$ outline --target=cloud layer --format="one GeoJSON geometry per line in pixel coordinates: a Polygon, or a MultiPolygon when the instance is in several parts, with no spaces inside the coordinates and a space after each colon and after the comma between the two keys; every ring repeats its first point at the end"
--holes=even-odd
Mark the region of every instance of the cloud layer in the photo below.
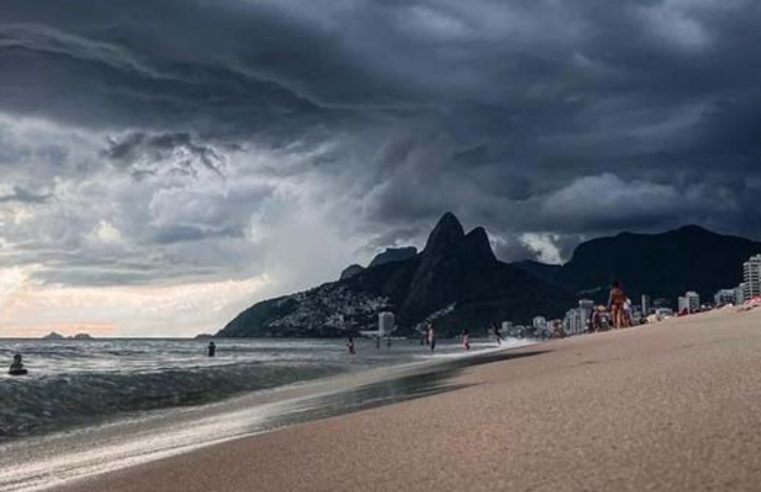
{"type": "MultiPolygon", "coordinates": [[[[761,239],[761,74],[753,55],[760,40],[761,6],[751,0],[502,1],[490,0],[347,1],[246,0],[131,2],[5,0],[0,29],[0,272],[22,282],[1,292],[7,299],[26,289],[51,297],[53,287],[75,298],[128,288],[162,289],[177,296],[181,285],[210,285],[231,280],[242,287],[221,314],[203,325],[216,329],[227,313],[259,298],[333,279],[346,264],[366,260],[385,245],[422,244],[424,234],[443,211],[455,211],[468,226],[485,225],[502,259],[563,260],[580,240],[625,229],[651,231],[694,222],[721,231],[761,239]]],[[[118,333],[161,333],[154,322],[125,325],[123,313],[106,320],[78,308],[60,322],[114,323],[118,333]]]]}

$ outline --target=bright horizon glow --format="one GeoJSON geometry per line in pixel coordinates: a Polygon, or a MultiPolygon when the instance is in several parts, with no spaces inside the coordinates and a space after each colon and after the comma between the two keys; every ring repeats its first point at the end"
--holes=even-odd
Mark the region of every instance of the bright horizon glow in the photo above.
{"type": "Polygon", "coordinates": [[[213,333],[222,328],[219,319],[229,319],[251,303],[251,299],[270,282],[266,276],[251,279],[188,283],[180,285],[90,287],[71,287],[41,284],[31,279],[30,274],[35,268],[25,269],[17,268],[0,270],[0,337],[13,338],[41,337],[53,331],[65,336],[87,333],[94,337],[187,337],[202,333],[213,333]]]}

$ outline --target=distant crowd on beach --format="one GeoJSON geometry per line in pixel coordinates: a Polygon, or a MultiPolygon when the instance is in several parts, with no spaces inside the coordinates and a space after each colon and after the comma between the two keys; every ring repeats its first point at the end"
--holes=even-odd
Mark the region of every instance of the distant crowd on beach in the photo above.
{"type": "MultiPolygon", "coordinates": [[[[616,281],[611,284],[607,306],[599,305],[590,310],[588,319],[583,320],[586,327],[585,332],[596,332],[611,329],[620,329],[635,326],[639,322],[634,319],[631,300],[626,294],[620,282],[616,281]]],[[[435,351],[437,344],[437,334],[433,323],[428,322],[420,333],[420,345],[428,347],[431,352],[435,351]]],[[[498,347],[505,339],[499,324],[495,322],[490,325],[489,335],[493,337],[498,347]]],[[[470,330],[466,328],[461,331],[459,335],[462,348],[466,351],[471,350],[471,343],[470,330]]],[[[544,338],[553,338],[567,336],[561,327],[545,331],[544,338]]],[[[350,335],[346,344],[349,354],[356,355],[356,346],[354,337],[350,335]]],[[[380,349],[380,336],[376,340],[376,346],[380,349]]],[[[390,337],[387,342],[390,348],[390,337]]]]}
{"type": "MultiPolygon", "coordinates": [[[[420,346],[426,346],[431,352],[435,352],[438,338],[436,330],[433,323],[429,322],[421,332],[420,341],[420,346]]],[[[466,351],[470,351],[471,347],[470,331],[466,328],[459,335],[462,348],[466,351]]],[[[494,323],[491,326],[491,332],[494,336],[497,346],[501,345],[505,338],[498,324],[494,323]]],[[[356,354],[356,345],[353,335],[349,335],[346,345],[349,354],[352,355],[356,354]]],[[[376,337],[376,348],[380,348],[380,337],[376,337]]],[[[387,346],[391,348],[391,338],[387,337],[387,346]]]]}

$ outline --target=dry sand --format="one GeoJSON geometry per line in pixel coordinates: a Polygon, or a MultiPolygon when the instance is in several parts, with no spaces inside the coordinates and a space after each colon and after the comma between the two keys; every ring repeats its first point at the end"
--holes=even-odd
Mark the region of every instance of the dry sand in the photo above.
{"type": "Polygon", "coordinates": [[[751,312],[714,312],[637,328],[556,341],[518,351],[544,353],[466,369],[456,381],[468,386],[447,393],[306,424],[213,446],[182,455],[95,477],[61,489],[69,491],[310,491],[547,490],[761,490],[761,309],[751,312]]]}

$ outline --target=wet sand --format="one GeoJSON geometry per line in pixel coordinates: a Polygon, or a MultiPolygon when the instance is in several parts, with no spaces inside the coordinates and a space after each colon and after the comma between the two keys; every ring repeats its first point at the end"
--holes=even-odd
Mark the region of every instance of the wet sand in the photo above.
{"type": "Polygon", "coordinates": [[[105,474],[57,489],[68,491],[332,491],[391,490],[396,491],[477,490],[759,490],[761,470],[761,310],[743,313],[726,310],[631,329],[556,341],[516,350],[528,355],[469,368],[455,376],[453,391],[222,443],[188,453],[105,474]]]}

